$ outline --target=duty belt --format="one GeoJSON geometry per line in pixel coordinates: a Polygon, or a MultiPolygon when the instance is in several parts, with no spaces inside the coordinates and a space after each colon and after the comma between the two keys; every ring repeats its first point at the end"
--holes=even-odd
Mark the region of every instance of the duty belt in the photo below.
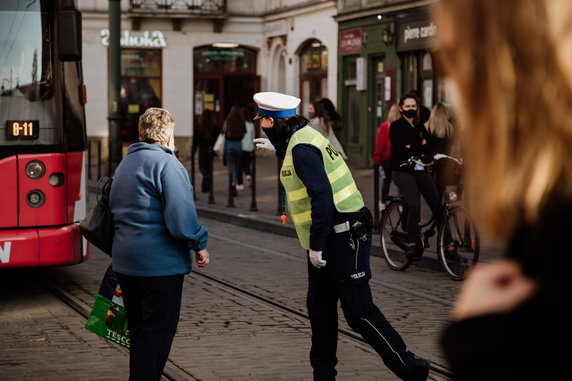
{"type": "Polygon", "coordinates": [[[349,221],[345,221],[345,222],[338,224],[334,225],[333,228],[334,232],[338,234],[341,233],[345,232],[350,230],[351,226],[349,221]]]}

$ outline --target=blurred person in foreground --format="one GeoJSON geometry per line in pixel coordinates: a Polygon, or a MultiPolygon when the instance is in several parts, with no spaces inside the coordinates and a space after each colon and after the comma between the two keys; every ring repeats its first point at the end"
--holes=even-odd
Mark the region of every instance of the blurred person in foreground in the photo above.
{"type": "Polygon", "coordinates": [[[209,254],[207,248],[208,231],[199,224],[187,171],[173,153],[175,121],[166,109],[149,108],[140,116],[138,128],[140,141],[129,146],[127,154],[116,170],[110,196],[110,205],[114,220],[115,232],[112,250],[112,268],[117,273],[122,292],[131,337],[130,360],[130,380],[160,380],[179,321],[184,276],[190,272],[193,256],[199,268],[209,264],[209,254]]]}
{"type": "Polygon", "coordinates": [[[365,204],[346,163],[327,138],[310,126],[306,118],[295,113],[300,99],[284,94],[272,92],[264,92],[253,95],[259,108],[257,117],[267,138],[254,139],[257,148],[275,152],[284,161],[280,171],[280,179],[284,187],[289,211],[301,245],[308,253],[307,271],[308,275],[307,307],[312,329],[312,344],[310,352],[310,360],[314,381],[334,381],[336,377],[338,326],[338,300],[348,325],[362,336],[367,343],[379,354],[388,368],[400,378],[409,381],[426,381],[431,362],[416,356],[408,350],[402,338],[374,303],[369,282],[371,275],[370,259],[372,238],[372,216],[365,204]]]}
{"type": "Polygon", "coordinates": [[[572,149],[572,115],[566,107],[572,103],[572,4],[570,0],[440,0],[435,8],[434,18],[439,31],[435,53],[458,98],[452,101],[459,117],[466,167],[465,176],[474,211],[480,213],[479,226],[507,244],[505,258],[492,263],[477,265],[470,273],[462,286],[452,314],[453,323],[445,329],[442,345],[452,367],[456,380],[570,380],[570,316],[564,312],[571,293],[570,272],[572,265],[569,236],[572,229],[572,166],[570,160],[572,149]]]}

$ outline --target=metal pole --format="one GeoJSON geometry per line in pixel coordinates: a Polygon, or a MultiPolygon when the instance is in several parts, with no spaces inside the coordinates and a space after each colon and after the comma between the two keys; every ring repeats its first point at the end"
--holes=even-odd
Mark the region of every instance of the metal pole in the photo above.
{"type": "Polygon", "coordinates": [[[208,173],[209,179],[208,178],[209,193],[209,197],[208,204],[215,204],[214,191],[214,152],[212,148],[213,147],[209,147],[208,156],[208,173]]]}
{"type": "Polygon", "coordinates": [[[197,200],[197,195],[196,197],[197,191],[197,187],[195,181],[195,154],[196,150],[194,144],[191,148],[191,158],[190,162],[191,170],[191,183],[194,189],[193,194],[194,200],[197,200]]]}
{"type": "Polygon", "coordinates": [[[92,145],[93,141],[89,139],[88,140],[88,146],[87,144],[88,151],[87,155],[88,163],[88,179],[91,180],[92,178],[92,145]]]}
{"type": "Polygon", "coordinates": [[[256,155],[255,151],[254,151],[250,153],[251,159],[251,185],[250,183],[251,189],[251,204],[250,211],[257,211],[256,194],[256,155]]]}
{"type": "Polygon", "coordinates": [[[283,212],[282,201],[283,191],[283,187],[280,180],[280,172],[282,164],[282,159],[281,159],[277,157],[277,206],[277,210],[276,215],[280,216],[283,212]]]}
{"type": "Polygon", "coordinates": [[[379,205],[380,197],[379,165],[375,164],[373,168],[374,184],[374,203],[373,207],[374,211],[374,231],[379,231],[380,215],[379,205]]]}
{"type": "MultiPolygon", "coordinates": [[[[233,208],[235,207],[233,199],[233,192],[235,188],[232,184],[232,175],[229,175],[228,178],[228,200],[227,207],[231,207],[233,208]]],[[[231,165],[231,163],[227,161],[227,165],[231,165]]]]}
{"type": "Polygon", "coordinates": [[[110,31],[108,53],[108,114],[109,148],[109,161],[108,174],[111,176],[121,160],[122,154],[121,148],[120,127],[121,116],[119,111],[120,101],[120,35],[121,31],[120,20],[121,13],[120,8],[120,0],[109,0],[109,29],[110,31]]]}

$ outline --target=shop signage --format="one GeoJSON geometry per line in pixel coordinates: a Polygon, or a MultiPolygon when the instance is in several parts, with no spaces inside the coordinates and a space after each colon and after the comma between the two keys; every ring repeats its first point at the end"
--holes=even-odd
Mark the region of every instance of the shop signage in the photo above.
{"type": "Polygon", "coordinates": [[[361,28],[352,29],[340,32],[339,38],[340,42],[340,55],[360,54],[362,47],[362,32],[361,28]]]}
{"type": "MultiPolygon", "coordinates": [[[[155,48],[163,48],[167,47],[166,39],[161,31],[143,31],[141,34],[130,31],[123,31],[120,36],[120,47],[155,48]]],[[[100,31],[101,43],[105,46],[109,46],[109,35],[110,33],[108,29],[103,29],[100,31]]]]}
{"type": "Polygon", "coordinates": [[[280,20],[269,22],[265,24],[265,33],[267,37],[275,37],[280,36],[287,35],[288,29],[288,24],[287,20],[283,19],[281,20],[280,20]]]}
{"type": "Polygon", "coordinates": [[[397,51],[427,49],[433,39],[437,34],[437,28],[434,22],[427,20],[425,21],[409,22],[405,22],[397,25],[397,34],[398,38],[397,43],[397,51]]]}

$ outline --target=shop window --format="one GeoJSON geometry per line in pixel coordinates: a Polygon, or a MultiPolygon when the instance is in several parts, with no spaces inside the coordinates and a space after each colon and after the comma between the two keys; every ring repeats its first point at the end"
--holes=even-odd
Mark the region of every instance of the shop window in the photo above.
{"type": "Polygon", "coordinates": [[[221,126],[233,105],[252,107],[254,112],[254,104],[252,98],[259,88],[259,80],[256,74],[257,58],[257,51],[242,46],[220,47],[210,45],[195,48],[193,53],[194,59],[194,120],[195,126],[204,110],[210,110],[221,126]]]}
{"type": "Polygon", "coordinates": [[[209,46],[195,49],[194,54],[194,70],[198,73],[251,73],[256,71],[256,52],[247,48],[242,47],[226,48],[220,48],[209,46]]]}
{"type": "Polygon", "coordinates": [[[307,114],[308,106],[310,103],[326,97],[327,91],[328,50],[319,40],[310,40],[304,45],[300,51],[300,80],[301,112],[303,115],[307,114]]]}
{"type": "Polygon", "coordinates": [[[161,107],[162,101],[162,51],[158,49],[138,49],[126,48],[121,50],[121,87],[120,94],[121,102],[120,106],[121,120],[121,135],[122,141],[127,143],[138,141],[138,132],[137,128],[139,116],[149,107],[161,107]]]}

